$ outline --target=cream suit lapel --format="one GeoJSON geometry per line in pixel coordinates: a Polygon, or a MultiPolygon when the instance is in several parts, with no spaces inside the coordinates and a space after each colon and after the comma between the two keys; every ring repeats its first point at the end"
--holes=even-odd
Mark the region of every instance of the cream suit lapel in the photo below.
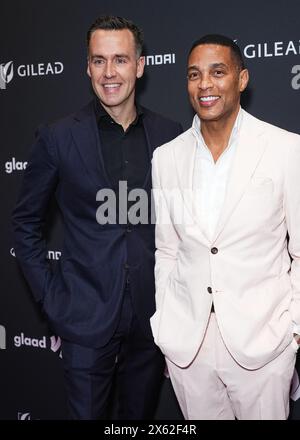
{"type": "Polygon", "coordinates": [[[243,114],[243,118],[237,141],[237,147],[229,178],[223,207],[217,224],[213,242],[216,241],[229,220],[232,213],[239,202],[248,184],[258,165],[267,145],[267,142],[263,135],[263,125],[260,121],[244,111],[243,114]]]}
{"type": "Polygon", "coordinates": [[[196,204],[197,199],[193,190],[193,177],[195,162],[195,158],[197,145],[197,141],[196,137],[193,133],[192,129],[190,129],[184,134],[186,135],[179,138],[174,150],[176,169],[179,187],[184,204],[184,209],[185,223],[191,225],[197,224],[201,231],[203,236],[208,243],[211,241],[203,229],[200,221],[199,210],[196,204]]]}

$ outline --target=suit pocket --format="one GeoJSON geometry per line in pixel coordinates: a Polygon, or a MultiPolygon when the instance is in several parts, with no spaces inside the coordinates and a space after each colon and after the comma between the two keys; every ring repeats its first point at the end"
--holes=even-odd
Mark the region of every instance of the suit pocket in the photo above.
{"type": "Polygon", "coordinates": [[[264,177],[257,176],[252,179],[251,180],[249,184],[245,193],[245,195],[253,196],[268,195],[272,195],[274,187],[274,185],[272,179],[265,177],[264,177]]]}

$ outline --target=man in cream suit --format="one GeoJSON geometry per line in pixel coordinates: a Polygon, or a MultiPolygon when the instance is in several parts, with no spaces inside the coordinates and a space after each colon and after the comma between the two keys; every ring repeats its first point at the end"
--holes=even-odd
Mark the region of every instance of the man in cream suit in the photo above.
{"type": "Polygon", "coordinates": [[[191,103],[196,113],[192,127],[172,141],[157,149],[152,157],[154,194],[157,219],[156,234],[156,312],[150,320],[155,341],[165,355],[172,383],[185,419],[286,419],[289,411],[289,391],[298,345],[300,317],[300,136],[283,130],[255,118],[240,108],[240,95],[247,87],[248,77],[239,48],[231,39],[218,35],[207,35],[193,43],[188,60],[188,91],[191,103]]]}

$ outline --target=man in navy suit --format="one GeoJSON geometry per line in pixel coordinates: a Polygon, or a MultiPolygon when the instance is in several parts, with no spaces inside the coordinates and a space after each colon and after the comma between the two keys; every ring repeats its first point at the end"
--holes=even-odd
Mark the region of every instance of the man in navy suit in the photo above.
{"type": "Polygon", "coordinates": [[[27,166],[19,199],[13,215],[16,255],[35,298],[40,303],[55,332],[61,337],[65,379],[71,419],[101,419],[108,417],[108,403],[114,377],[117,381],[118,399],[118,419],[139,419],[152,418],[156,407],[164,366],[163,358],[153,341],[149,320],[155,310],[154,285],[154,226],[151,222],[151,211],[146,222],[131,221],[130,210],[134,208],[132,202],[125,203],[123,190],[125,185],[125,199],[131,190],[141,189],[148,195],[150,207],[151,177],[150,167],[153,149],[179,135],[182,129],[179,124],[168,120],[138,105],[135,100],[135,83],[143,74],[145,59],[142,55],[142,33],[133,23],[120,17],[107,16],[98,18],[88,31],[88,72],[96,98],[80,111],[55,123],[40,128],[27,166]],[[49,200],[54,193],[62,215],[64,238],[62,257],[53,273],[47,263],[45,238],[43,232],[49,200]],[[99,209],[102,189],[115,193],[117,203],[116,221],[99,221],[99,209]]]}

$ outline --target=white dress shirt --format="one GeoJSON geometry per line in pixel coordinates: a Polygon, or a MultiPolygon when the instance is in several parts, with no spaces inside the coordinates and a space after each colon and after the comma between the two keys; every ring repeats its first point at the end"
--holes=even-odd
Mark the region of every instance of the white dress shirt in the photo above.
{"type": "Polygon", "coordinates": [[[224,202],[229,172],[232,164],[236,149],[238,133],[244,111],[240,108],[239,112],[234,125],[229,141],[228,145],[215,163],[211,152],[205,143],[201,131],[201,123],[199,117],[195,115],[192,126],[193,132],[197,140],[197,147],[195,159],[193,178],[193,189],[196,195],[196,204],[199,208],[200,220],[205,231],[208,237],[212,239],[224,202]]]}

